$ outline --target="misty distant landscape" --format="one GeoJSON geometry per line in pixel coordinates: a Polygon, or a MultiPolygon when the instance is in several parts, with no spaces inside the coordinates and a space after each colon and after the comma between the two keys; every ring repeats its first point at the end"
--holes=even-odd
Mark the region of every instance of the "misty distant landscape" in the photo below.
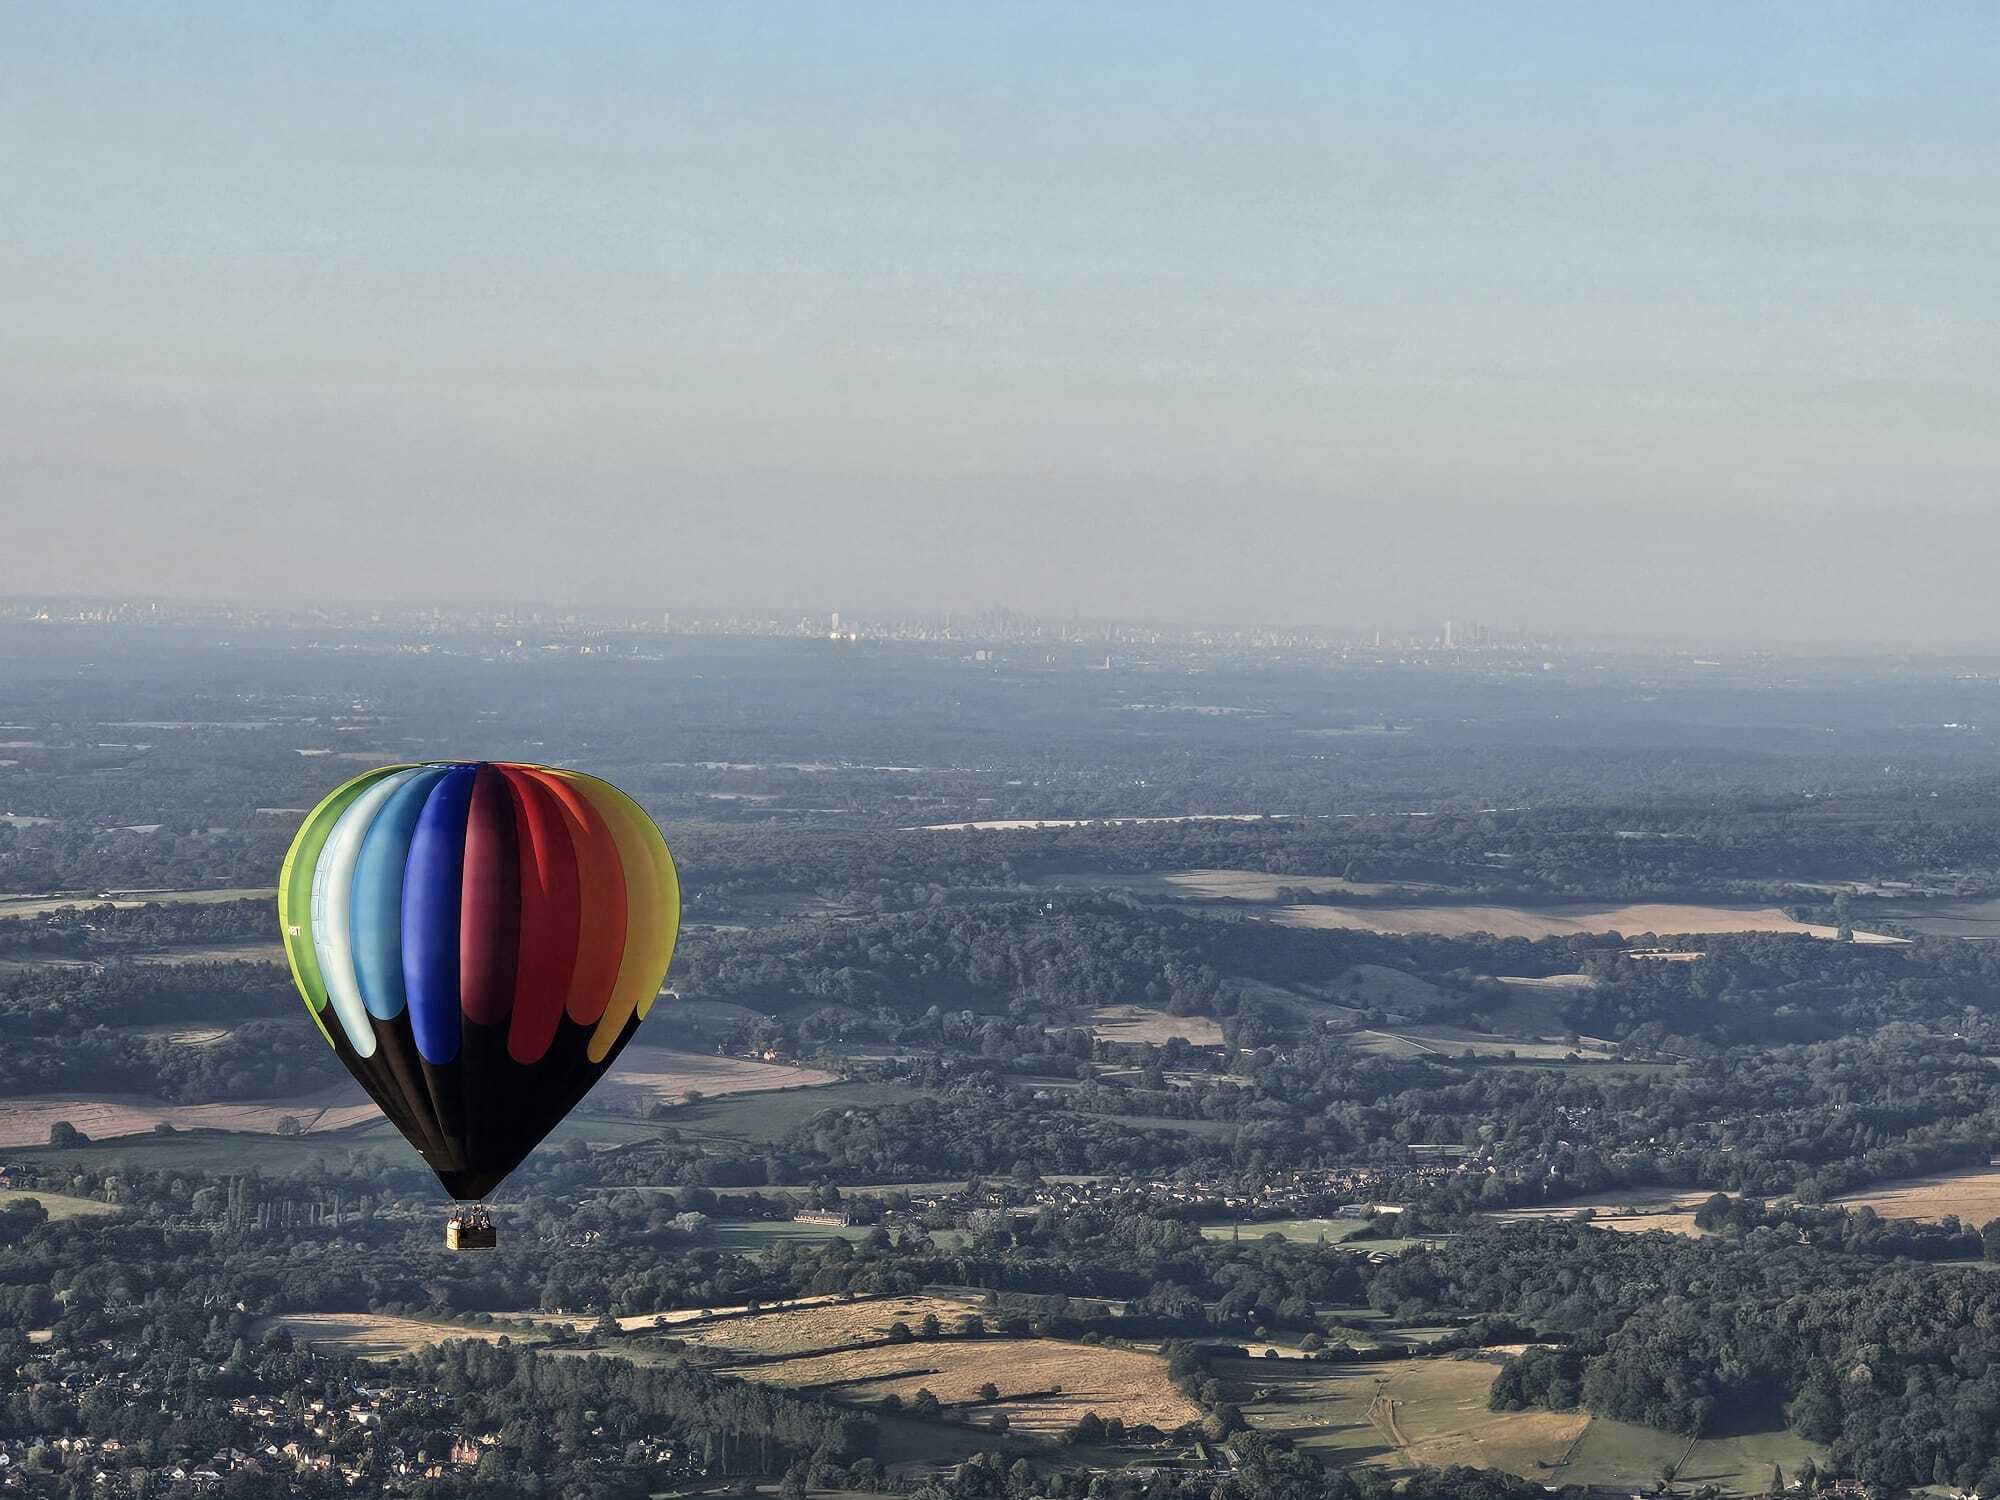
{"type": "Polygon", "coordinates": [[[1004,633],[911,639],[542,624],[108,622],[57,601],[0,626],[6,686],[0,793],[0,1135],[10,1367],[4,1446],[36,1484],[68,1484],[78,1452],[158,1488],[367,1484],[444,1494],[559,1473],[604,1494],[776,1474],[811,1488],[1034,1482],[1055,1496],[1089,1475],[1252,1493],[1493,1493],[1678,1484],[1762,1494],[1773,1470],[1969,1485],[2000,1461],[1966,1345],[2000,1291],[1999,952],[1977,925],[2000,894],[1993,755],[2000,662],[1612,654],[1550,645],[1284,646],[1012,619],[1004,633]],[[354,769],[450,755],[584,765],[633,793],[665,831],[687,894],[669,988],[614,1071],[500,1193],[501,1258],[458,1257],[438,1245],[438,1189],[305,1020],[278,947],[273,876],[304,811],[354,769]],[[207,1361],[175,1410],[105,1397],[207,1361]],[[508,1393],[533,1389],[561,1421],[527,1423],[508,1393]]]}

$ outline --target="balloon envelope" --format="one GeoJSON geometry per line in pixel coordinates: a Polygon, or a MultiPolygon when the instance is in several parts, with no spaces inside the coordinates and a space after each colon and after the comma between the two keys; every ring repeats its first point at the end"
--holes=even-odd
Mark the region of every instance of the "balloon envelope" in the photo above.
{"type": "Polygon", "coordinates": [[[680,923],[678,879],[665,843],[645,811],[607,782],[575,772],[515,763],[442,762],[377,768],[343,783],[306,817],[286,857],[279,881],[279,916],[288,962],[311,1017],[341,1060],[457,1199],[482,1198],[513,1169],[607,1071],[661,991],[680,923]]]}

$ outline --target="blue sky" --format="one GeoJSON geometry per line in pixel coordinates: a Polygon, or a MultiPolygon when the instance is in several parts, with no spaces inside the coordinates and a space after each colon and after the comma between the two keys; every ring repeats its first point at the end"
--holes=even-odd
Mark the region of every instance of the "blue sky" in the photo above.
{"type": "Polygon", "coordinates": [[[1570,630],[2000,641],[1977,556],[1999,542],[2000,11],[1990,6],[342,5],[12,7],[0,13],[0,155],[10,204],[0,231],[0,492],[11,512],[0,589],[347,596],[1028,608],[1397,626],[1449,614],[1570,630]]]}

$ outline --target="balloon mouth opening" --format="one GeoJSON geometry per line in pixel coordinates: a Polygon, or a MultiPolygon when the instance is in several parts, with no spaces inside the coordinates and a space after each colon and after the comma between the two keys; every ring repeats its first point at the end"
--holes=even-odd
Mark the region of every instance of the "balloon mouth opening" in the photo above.
{"type": "Polygon", "coordinates": [[[439,1172],[437,1176],[451,1198],[458,1202],[480,1202],[490,1197],[492,1191],[508,1175],[507,1171],[473,1170],[468,1169],[439,1172]]]}

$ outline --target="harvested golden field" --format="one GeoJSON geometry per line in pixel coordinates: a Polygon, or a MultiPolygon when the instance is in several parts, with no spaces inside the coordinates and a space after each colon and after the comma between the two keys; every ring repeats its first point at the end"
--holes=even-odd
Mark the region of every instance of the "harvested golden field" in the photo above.
{"type": "Polygon", "coordinates": [[[1487,1216],[1500,1223],[1573,1219],[1587,1213],[1592,1226],[1631,1234],[1659,1230],[1698,1239],[1702,1233],[1694,1223],[1694,1211],[1718,1190],[1641,1188],[1611,1191],[1588,1200],[1497,1212],[1487,1216]]]}
{"type": "Polygon", "coordinates": [[[1601,1061],[1616,1054],[1609,1044],[1579,1040],[1579,1045],[1468,1031],[1463,1028],[1435,1026],[1402,1028],[1394,1032],[1364,1030],[1354,1033],[1356,1046],[1362,1050],[1393,1056],[1430,1055],[1444,1057],[1511,1057],[1534,1061],[1559,1061],[1575,1053],[1580,1059],[1601,1061]]]}
{"type": "Polygon", "coordinates": [[[285,962],[282,946],[275,942],[246,942],[240,943],[203,946],[176,947],[140,956],[139,962],[172,966],[202,963],[256,962],[281,964],[285,962]]]}
{"type": "Polygon", "coordinates": [[[274,1325],[286,1328],[301,1345],[309,1344],[320,1351],[364,1359],[390,1359],[417,1351],[434,1343],[465,1339],[493,1342],[503,1337],[519,1343],[525,1337],[519,1328],[478,1328],[369,1313],[298,1313],[257,1320],[250,1332],[253,1341],[274,1325]]]}
{"type": "MultiPolygon", "coordinates": [[[[894,1323],[903,1322],[915,1330],[925,1313],[934,1313],[947,1330],[955,1327],[960,1317],[980,1309],[970,1302],[920,1294],[852,1303],[823,1299],[808,1305],[674,1329],[675,1335],[711,1348],[753,1354],[784,1354],[885,1337],[894,1323]]],[[[896,1346],[906,1352],[913,1346],[896,1346]]]]}
{"type": "Polygon", "coordinates": [[[1390,885],[1353,881],[1331,876],[1271,874],[1254,870],[1202,868],[1132,874],[1085,872],[1038,876],[1036,886],[1120,890],[1139,895],[1209,901],[1276,902],[1281,889],[1304,891],[1315,895],[1338,894],[1373,897],[1399,892],[1414,894],[1436,887],[1413,883],[1390,885]]]}
{"type": "Polygon", "coordinates": [[[1643,1233],[1659,1231],[1688,1238],[1702,1238],[1704,1232],[1697,1226],[1694,1213],[1667,1213],[1663,1214],[1608,1217],[1600,1221],[1593,1221],[1591,1226],[1621,1233],[1643,1233]]]}
{"type": "MultiPolygon", "coordinates": [[[[339,1131],[380,1117],[357,1084],[343,1082],[311,1095],[289,1100],[181,1105],[145,1096],[83,1093],[31,1096],[0,1100],[0,1148],[46,1145],[51,1125],[65,1120],[94,1140],[148,1133],[162,1121],[180,1129],[276,1134],[281,1119],[296,1119],[305,1133],[339,1131]]],[[[588,1098],[591,1111],[641,1113],[655,1101],[679,1102],[690,1088],[708,1097],[837,1083],[837,1076],[817,1069],[770,1064],[636,1045],[629,1046],[588,1098]]],[[[186,1023],[159,1028],[158,1033],[187,1046],[211,1045],[222,1037],[217,1027],[186,1023]]]]}
{"type": "MultiPolygon", "coordinates": [[[[651,1331],[663,1324],[673,1329],[677,1336],[688,1337],[688,1331],[675,1326],[723,1314],[742,1313],[745,1309],[741,1304],[708,1308],[679,1308],[618,1317],[616,1321],[620,1329],[627,1332],[651,1331]]],[[[508,1318],[525,1323],[553,1324],[581,1332],[594,1327],[597,1321],[595,1315],[507,1311],[492,1314],[497,1318],[508,1318]]],[[[788,1301],[780,1307],[773,1307],[772,1312],[843,1302],[842,1294],[834,1293],[802,1297],[788,1301]]]]}
{"type": "Polygon", "coordinates": [[[179,1129],[198,1129],[274,1134],[281,1119],[297,1119],[303,1132],[338,1131],[380,1116],[378,1109],[354,1083],[342,1083],[308,1096],[282,1101],[178,1105],[143,1096],[84,1093],[32,1096],[0,1100],[0,1148],[47,1145],[51,1126],[64,1120],[94,1140],[147,1133],[162,1121],[179,1129]]]}
{"type": "MultiPolygon", "coordinates": [[[[967,1340],[942,1338],[744,1365],[737,1372],[759,1382],[797,1387],[838,1380],[837,1395],[871,1400],[893,1392],[907,1400],[926,1387],[946,1403],[974,1399],[981,1385],[991,1380],[1008,1399],[998,1405],[1016,1426],[1044,1431],[1064,1428],[1087,1411],[1170,1428],[1202,1414],[1167,1382],[1165,1362],[1155,1354],[1047,1340],[967,1340]]],[[[947,1331],[979,1306],[967,1301],[921,1294],[852,1303],[829,1298],[808,1299],[785,1309],[717,1321],[699,1321],[699,1309],[619,1320],[623,1328],[644,1332],[659,1316],[670,1320],[672,1334],[715,1351],[764,1356],[789,1354],[882,1338],[897,1321],[917,1330],[925,1313],[934,1314],[947,1331]]]]}
{"type": "MultiPolygon", "coordinates": [[[[709,1098],[744,1093],[809,1087],[838,1082],[838,1076],[820,1069],[674,1050],[635,1043],[627,1047],[611,1070],[590,1093],[589,1106],[595,1111],[642,1114],[655,1103],[680,1103],[691,1090],[709,1098]]],[[[662,1008],[673,1002],[662,1000],[662,1008]]]]}
{"type": "Polygon", "coordinates": [[[72,893],[0,896],[0,918],[43,915],[51,912],[103,905],[129,909],[151,904],[197,903],[202,904],[249,899],[275,899],[277,891],[273,888],[233,888],[194,890],[122,890],[91,894],[72,893]]]}
{"type": "Polygon", "coordinates": [[[897,830],[903,832],[927,832],[1016,831],[1104,826],[1168,824],[1190,822],[1257,822],[1269,818],[1275,821],[1288,819],[1288,814],[1239,813],[1086,818],[998,819],[913,826],[897,830]]]}
{"type": "Polygon", "coordinates": [[[1058,1431],[1092,1410],[1104,1417],[1119,1416],[1128,1427],[1145,1421],[1166,1430],[1201,1418],[1202,1412],[1169,1384],[1165,1360],[1156,1354],[1043,1339],[954,1341],[946,1340],[895,1345],[762,1365],[739,1372],[761,1382],[793,1386],[842,1381],[833,1393],[845,1398],[873,1400],[892,1393],[907,1401],[926,1388],[946,1403],[976,1399],[981,1386],[990,1381],[998,1387],[1002,1400],[979,1412],[1004,1411],[1017,1430],[1058,1431]]]}
{"type": "Polygon", "coordinates": [[[28,1190],[0,1190],[0,1208],[25,1200],[34,1200],[40,1203],[52,1221],[83,1217],[115,1214],[120,1210],[114,1205],[94,1200],[57,1193],[28,1190]]]}
{"type": "Polygon", "coordinates": [[[1218,1047],[1225,1043],[1220,1023],[1208,1017],[1177,1017],[1164,1012],[1130,1004],[1099,1007],[1092,1015],[1090,1025],[1093,1035],[1107,1042],[1160,1044],[1176,1036],[1195,1046],[1218,1047]]]}
{"type": "Polygon", "coordinates": [[[1868,1206],[1884,1217],[1937,1220],[1951,1214],[1976,1227],[2000,1216],[2000,1168],[1988,1167],[1876,1185],[1833,1200],[1840,1207],[1852,1209],[1868,1206]]]}
{"type": "MultiPolygon", "coordinates": [[[[1390,935],[1434,934],[1457,937],[1483,932],[1500,937],[1540,938],[1584,934],[1800,933],[1831,940],[1838,932],[1831,926],[1798,923],[1779,908],[1666,903],[1636,903],[1611,905],[1579,904],[1535,908],[1474,905],[1426,905],[1348,908],[1311,904],[1276,907],[1273,918],[1286,925],[1304,928],[1368,931],[1390,935]]],[[[1858,943],[1899,943],[1902,939],[1856,932],[1858,943]]]]}

